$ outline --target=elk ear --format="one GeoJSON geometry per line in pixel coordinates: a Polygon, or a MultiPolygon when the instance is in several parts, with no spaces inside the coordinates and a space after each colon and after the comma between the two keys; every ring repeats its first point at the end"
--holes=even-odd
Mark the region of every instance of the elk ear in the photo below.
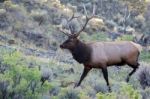
{"type": "Polygon", "coordinates": [[[81,37],[82,36],[78,36],[77,39],[80,39],[81,37]]]}

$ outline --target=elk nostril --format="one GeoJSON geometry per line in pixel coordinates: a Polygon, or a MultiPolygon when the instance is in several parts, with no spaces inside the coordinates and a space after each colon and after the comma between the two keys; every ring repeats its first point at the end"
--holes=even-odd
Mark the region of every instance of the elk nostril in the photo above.
{"type": "Polygon", "coordinates": [[[63,48],[63,45],[60,45],[60,48],[63,48]]]}

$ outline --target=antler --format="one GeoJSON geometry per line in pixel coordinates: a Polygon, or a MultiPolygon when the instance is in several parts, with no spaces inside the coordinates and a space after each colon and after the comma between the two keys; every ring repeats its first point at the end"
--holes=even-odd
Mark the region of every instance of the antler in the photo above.
{"type": "Polygon", "coordinates": [[[93,11],[92,16],[89,17],[87,14],[87,11],[85,5],[83,3],[83,7],[86,15],[86,21],[84,25],[82,25],[82,27],[75,35],[77,38],[79,36],[81,32],[85,29],[88,22],[93,18],[95,14],[96,7],[97,6],[93,5],[93,11]]]}
{"type": "MultiPolygon", "coordinates": [[[[72,34],[71,27],[69,27],[69,30],[64,30],[61,28],[59,28],[59,31],[63,33],[68,36],[72,36],[73,32],[72,34]]],[[[70,19],[67,20],[67,26],[69,22],[76,18],[81,17],[79,16],[75,16],[74,12],[70,19]]]]}
{"type": "MultiPolygon", "coordinates": [[[[58,30],[60,31],[66,35],[70,37],[72,36],[73,37],[78,37],[82,31],[86,28],[86,26],[90,20],[94,17],[95,17],[95,13],[96,7],[97,6],[93,5],[93,9],[92,14],[93,15],[89,16],[88,15],[85,5],[83,4],[84,11],[86,15],[85,14],[86,18],[84,25],[82,25],[82,28],[76,33],[72,33],[71,28],[70,26],[69,29],[70,30],[66,30],[60,29],[58,30]]],[[[80,16],[75,16],[74,12],[71,18],[67,20],[67,26],[69,22],[76,18],[78,19],[80,16]]]]}
{"type": "Polygon", "coordinates": [[[72,16],[68,21],[68,23],[72,20],[76,18],[79,18],[81,16],[75,16],[74,12],[72,16]]]}
{"type": "Polygon", "coordinates": [[[72,36],[71,35],[69,32],[71,31],[64,30],[61,28],[59,28],[59,31],[63,33],[68,36],[72,36]]]}

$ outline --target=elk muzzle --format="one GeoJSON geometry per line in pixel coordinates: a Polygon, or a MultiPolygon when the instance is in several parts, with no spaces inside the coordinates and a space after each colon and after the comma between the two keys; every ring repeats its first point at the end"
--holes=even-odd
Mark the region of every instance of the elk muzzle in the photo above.
{"type": "Polygon", "coordinates": [[[64,49],[65,48],[63,44],[61,44],[60,47],[62,49],[64,49]]]}

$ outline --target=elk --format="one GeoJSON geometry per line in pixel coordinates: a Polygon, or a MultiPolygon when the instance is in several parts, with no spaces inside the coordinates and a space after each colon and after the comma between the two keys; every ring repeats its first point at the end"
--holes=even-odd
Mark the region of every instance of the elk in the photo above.
{"type": "MultiPolygon", "coordinates": [[[[86,14],[86,19],[84,25],[82,25],[82,28],[76,33],[72,33],[70,29],[70,31],[66,31],[62,29],[59,29],[61,32],[68,36],[68,38],[64,43],[60,45],[60,48],[64,49],[68,49],[71,53],[74,59],[79,63],[84,65],[84,69],[79,81],[75,86],[76,87],[80,86],[80,85],[83,80],[87,75],[89,71],[93,68],[101,69],[109,91],[111,91],[111,89],[108,78],[108,74],[107,67],[112,66],[122,66],[126,64],[132,68],[134,69],[127,75],[126,81],[128,82],[131,76],[138,68],[140,64],[139,65],[138,59],[140,52],[142,48],[140,45],[135,43],[131,41],[124,41],[106,42],[88,42],[86,43],[78,39],[78,37],[82,31],[86,28],[86,26],[90,20],[94,17],[94,15],[90,16],[91,17],[87,16],[87,12],[86,14]]],[[[74,15],[73,17],[70,19],[73,19],[74,15]]]]}

